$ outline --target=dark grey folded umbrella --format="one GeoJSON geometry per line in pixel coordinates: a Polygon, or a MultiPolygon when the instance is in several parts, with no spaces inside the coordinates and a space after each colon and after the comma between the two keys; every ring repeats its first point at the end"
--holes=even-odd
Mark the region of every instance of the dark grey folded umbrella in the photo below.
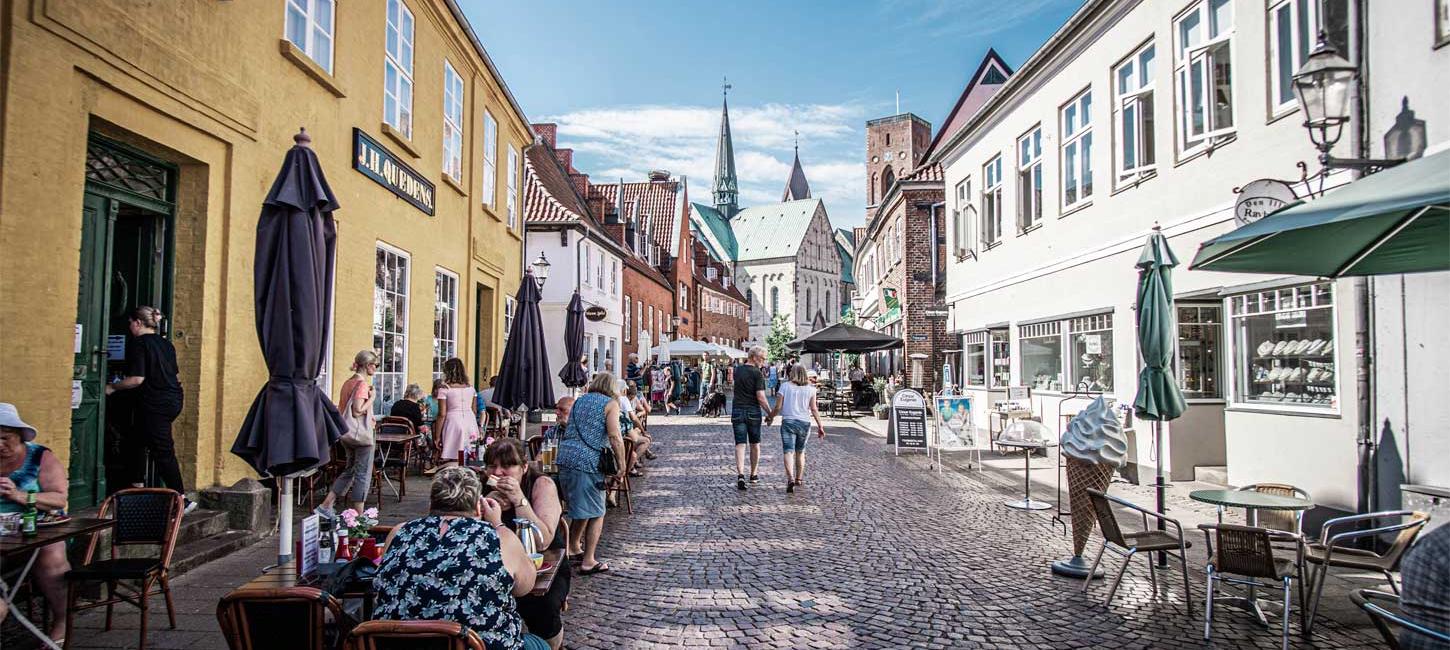
{"type": "Polygon", "coordinates": [[[493,402],[509,409],[525,406],[531,409],[551,408],[554,403],[553,385],[547,366],[547,350],[539,308],[540,295],[533,274],[526,271],[517,294],[517,311],[503,355],[493,402]]]}
{"type": "Polygon", "coordinates": [[[571,388],[578,388],[588,383],[590,374],[580,365],[579,360],[583,354],[585,333],[582,302],[579,292],[575,291],[567,309],[565,327],[565,343],[566,349],[565,362],[558,374],[564,385],[571,388]]]}

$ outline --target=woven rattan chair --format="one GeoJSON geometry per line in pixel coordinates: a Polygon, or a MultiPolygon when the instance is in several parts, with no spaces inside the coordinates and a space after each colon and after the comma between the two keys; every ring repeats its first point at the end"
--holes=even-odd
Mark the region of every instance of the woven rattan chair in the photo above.
{"type": "MultiPolygon", "coordinates": [[[[1257,513],[1257,522],[1260,527],[1301,535],[1303,511],[1261,510],[1257,513]]],[[[1298,498],[1306,500],[1311,500],[1308,492],[1292,485],[1275,483],[1258,483],[1240,487],[1237,491],[1250,491],[1265,494],[1298,498]]],[[[1220,523],[1222,522],[1221,515],[1224,508],[1220,507],[1220,523]]]]}
{"type": "Polygon", "coordinates": [[[1191,588],[1186,567],[1186,549],[1192,546],[1185,538],[1181,524],[1176,520],[1090,488],[1088,491],[1104,541],[1084,581],[1082,590],[1086,592],[1105,552],[1111,548],[1117,554],[1123,556],[1123,563],[1115,576],[1104,604],[1110,604],[1129,565],[1136,554],[1144,552],[1150,571],[1150,579],[1155,595],[1158,591],[1155,564],[1148,553],[1158,551],[1166,552],[1171,556],[1176,549],[1185,589],[1184,597],[1191,614],[1192,608],[1191,588]],[[1113,503],[1142,515],[1143,531],[1123,532],[1113,511],[1113,503]],[[1164,523],[1173,530],[1159,530],[1150,527],[1149,516],[1164,523]]]}
{"type": "Polygon", "coordinates": [[[1426,513],[1402,510],[1377,512],[1337,518],[1324,522],[1318,542],[1307,545],[1304,558],[1314,568],[1308,575],[1311,598],[1305,632],[1312,631],[1324,584],[1331,566],[1378,572],[1384,575],[1397,595],[1398,589],[1393,573],[1397,570],[1401,559],[1430,518],[1426,513]],[[1350,543],[1358,539],[1395,534],[1394,542],[1382,553],[1351,547],[1350,543]],[[1402,520],[1398,523],[1359,530],[1359,524],[1382,519],[1402,520]]]}
{"type": "MultiPolygon", "coordinates": [[[[1204,641],[1209,640],[1211,635],[1213,608],[1220,583],[1267,589],[1282,588],[1283,606],[1281,628],[1282,648],[1289,649],[1289,622],[1292,610],[1291,599],[1291,584],[1296,576],[1296,561],[1275,557],[1272,542],[1272,536],[1287,534],[1263,528],[1224,524],[1202,524],[1198,527],[1204,531],[1208,549],[1209,561],[1206,568],[1207,580],[1207,596],[1205,612],[1204,641]]],[[[1302,602],[1304,588],[1301,580],[1299,588],[1302,602]]]]}
{"type": "Polygon", "coordinates": [[[217,607],[217,619],[230,650],[320,650],[337,646],[336,641],[329,642],[328,616],[341,627],[337,629],[339,639],[346,636],[345,626],[350,622],[336,599],[321,590],[310,587],[293,587],[289,588],[260,590],[248,589],[234,591],[222,598],[217,607]]]}
{"type": "Polygon", "coordinates": [[[458,623],[450,621],[428,621],[416,620],[408,621],[375,620],[362,623],[353,629],[348,637],[346,650],[485,650],[485,646],[477,634],[458,623]]]}

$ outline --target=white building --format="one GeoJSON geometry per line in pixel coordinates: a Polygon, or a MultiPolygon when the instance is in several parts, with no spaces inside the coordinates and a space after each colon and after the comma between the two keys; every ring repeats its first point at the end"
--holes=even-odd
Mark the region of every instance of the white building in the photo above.
{"type": "MultiPolygon", "coordinates": [[[[1139,421],[1130,432],[1130,468],[1149,481],[1158,457],[1174,480],[1192,479],[1197,467],[1225,467],[1230,485],[1280,481],[1302,487],[1321,505],[1348,510],[1356,506],[1357,414],[1354,281],[1187,271],[1199,243],[1235,228],[1235,190],[1258,178],[1299,180],[1298,162],[1319,166],[1287,79],[1314,48],[1309,36],[1324,27],[1334,42],[1348,46],[1359,22],[1353,0],[1325,0],[1327,18],[1319,16],[1313,0],[1192,0],[1149,2],[1090,0],[967,119],[941,139],[930,158],[944,165],[950,223],[946,300],[950,307],[949,329],[962,336],[962,378],[977,401],[977,425],[986,429],[988,411],[1009,386],[1031,386],[1033,410],[1054,431],[1087,401],[1071,393],[1105,393],[1130,403],[1136,393],[1135,264],[1147,234],[1159,224],[1182,263],[1174,274],[1180,337],[1175,371],[1191,406],[1181,419],[1168,423],[1163,454],[1151,449],[1150,427],[1139,421]]],[[[1402,91],[1445,87],[1444,50],[1433,51],[1426,37],[1374,64],[1375,84],[1392,83],[1402,91]],[[1437,73],[1424,77],[1431,56],[1437,73]]],[[[1428,14],[1412,18],[1379,2],[1370,19],[1370,40],[1393,40],[1401,30],[1428,32],[1428,14]]],[[[1444,406],[1420,403],[1411,412],[1426,412],[1442,437],[1446,422],[1444,406]]],[[[1329,188],[1351,180],[1348,172],[1337,172],[1324,183],[1329,188]]],[[[1427,290],[1416,277],[1407,281],[1408,296],[1427,290]]],[[[1336,157],[1354,154],[1347,140],[1334,149],[1336,157]]],[[[1437,2],[1410,3],[1427,13],[1437,2]]],[[[1420,104],[1428,111],[1432,101],[1426,90],[1420,104]]],[[[1443,395],[1443,382],[1425,387],[1443,395]]]]}

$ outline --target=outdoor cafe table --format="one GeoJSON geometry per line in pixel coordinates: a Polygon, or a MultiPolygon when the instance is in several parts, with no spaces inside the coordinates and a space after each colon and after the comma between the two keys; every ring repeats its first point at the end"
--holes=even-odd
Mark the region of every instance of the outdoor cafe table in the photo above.
{"type": "Polygon", "coordinates": [[[1056,445],[1055,441],[1045,440],[1010,440],[1006,441],[998,440],[996,444],[1003,447],[1014,448],[1023,452],[1025,473],[1024,482],[1024,498],[1020,500],[1009,501],[1006,505],[1013,508],[1032,511],[1046,509],[1052,507],[1050,503],[1035,500],[1031,499],[1030,482],[1030,467],[1031,457],[1035,451],[1056,445]]]}
{"type": "Polygon", "coordinates": [[[8,606],[9,612],[19,623],[51,649],[60,650],[60,646],[47,636],[25,617],[21,609],[16,607],[13,601],[15,593],[24,583],[41,549],[49,545],[102,531],[115,525],[114,519],[86,518],[74,518],[63,523],[38,528],[35,537],[25,537],[20,534],[0,535],[0,561],[28,554],[25,564],[16,578],[13,586],[7,583],[0,576],[0,596],[8,606]]]}
{"type": "MultiPolygon", "coordinates": [[[[415,441],[421,438],[421,434],[378,433],[374,437],[379,449],[379,458],[376,464],[377,467],[386,467],[393,447],[402,445],[402,456],[404,463],[403,476],[406,477],[407,469],[407,464],[412,455],[412,446],[415,441]]],[[[381,473],[383,482],[393,490],[395,498],[400,496],[398,486],[394,485],[385,471],[381,473]]]]}
{"type": "MultiPolygon", "coordinates": [[[[1193,491],[1188,495],[1192,500],[1215,505],[1221,509],[1227,507],[1245,508],[1246,525],[1254,527],[1258,525],[1257,510],[1294,511],[1306,510],[1315,506],[1312,501],[1295,497],[1270,494],[1247,490],[1210,489],[1193,491]]],[[[1259,605],[1255,589],[1250,586],[1247,597],[1225,597],[1218,600],[1253,613],[1263,625],[1267,625],[1267,619],[1259,605]]]]}

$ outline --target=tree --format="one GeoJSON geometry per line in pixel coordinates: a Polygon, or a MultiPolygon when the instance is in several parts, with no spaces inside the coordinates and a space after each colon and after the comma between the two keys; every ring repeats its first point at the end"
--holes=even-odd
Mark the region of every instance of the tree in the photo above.
{"type": "MultiPolygon", "coordinates": [[[[854,307],[848,305],[842,309],[840,320],[841,323],[854,326],[858,325],[858,319],[854,307]]],[[[845,353],[843,356],[846,367],[855,366],[860,356],[858,353],[845,353]]]]}
{"type": "Polygon", "coordinates": [[[766,344],[769,361],[778,361],[787,358],[789,351],[786,347],[787,343],[795,338],[794,332],[790,327],[785,316],[777,314],[772,320],[771,329],[766,338],[766,344]]]}

